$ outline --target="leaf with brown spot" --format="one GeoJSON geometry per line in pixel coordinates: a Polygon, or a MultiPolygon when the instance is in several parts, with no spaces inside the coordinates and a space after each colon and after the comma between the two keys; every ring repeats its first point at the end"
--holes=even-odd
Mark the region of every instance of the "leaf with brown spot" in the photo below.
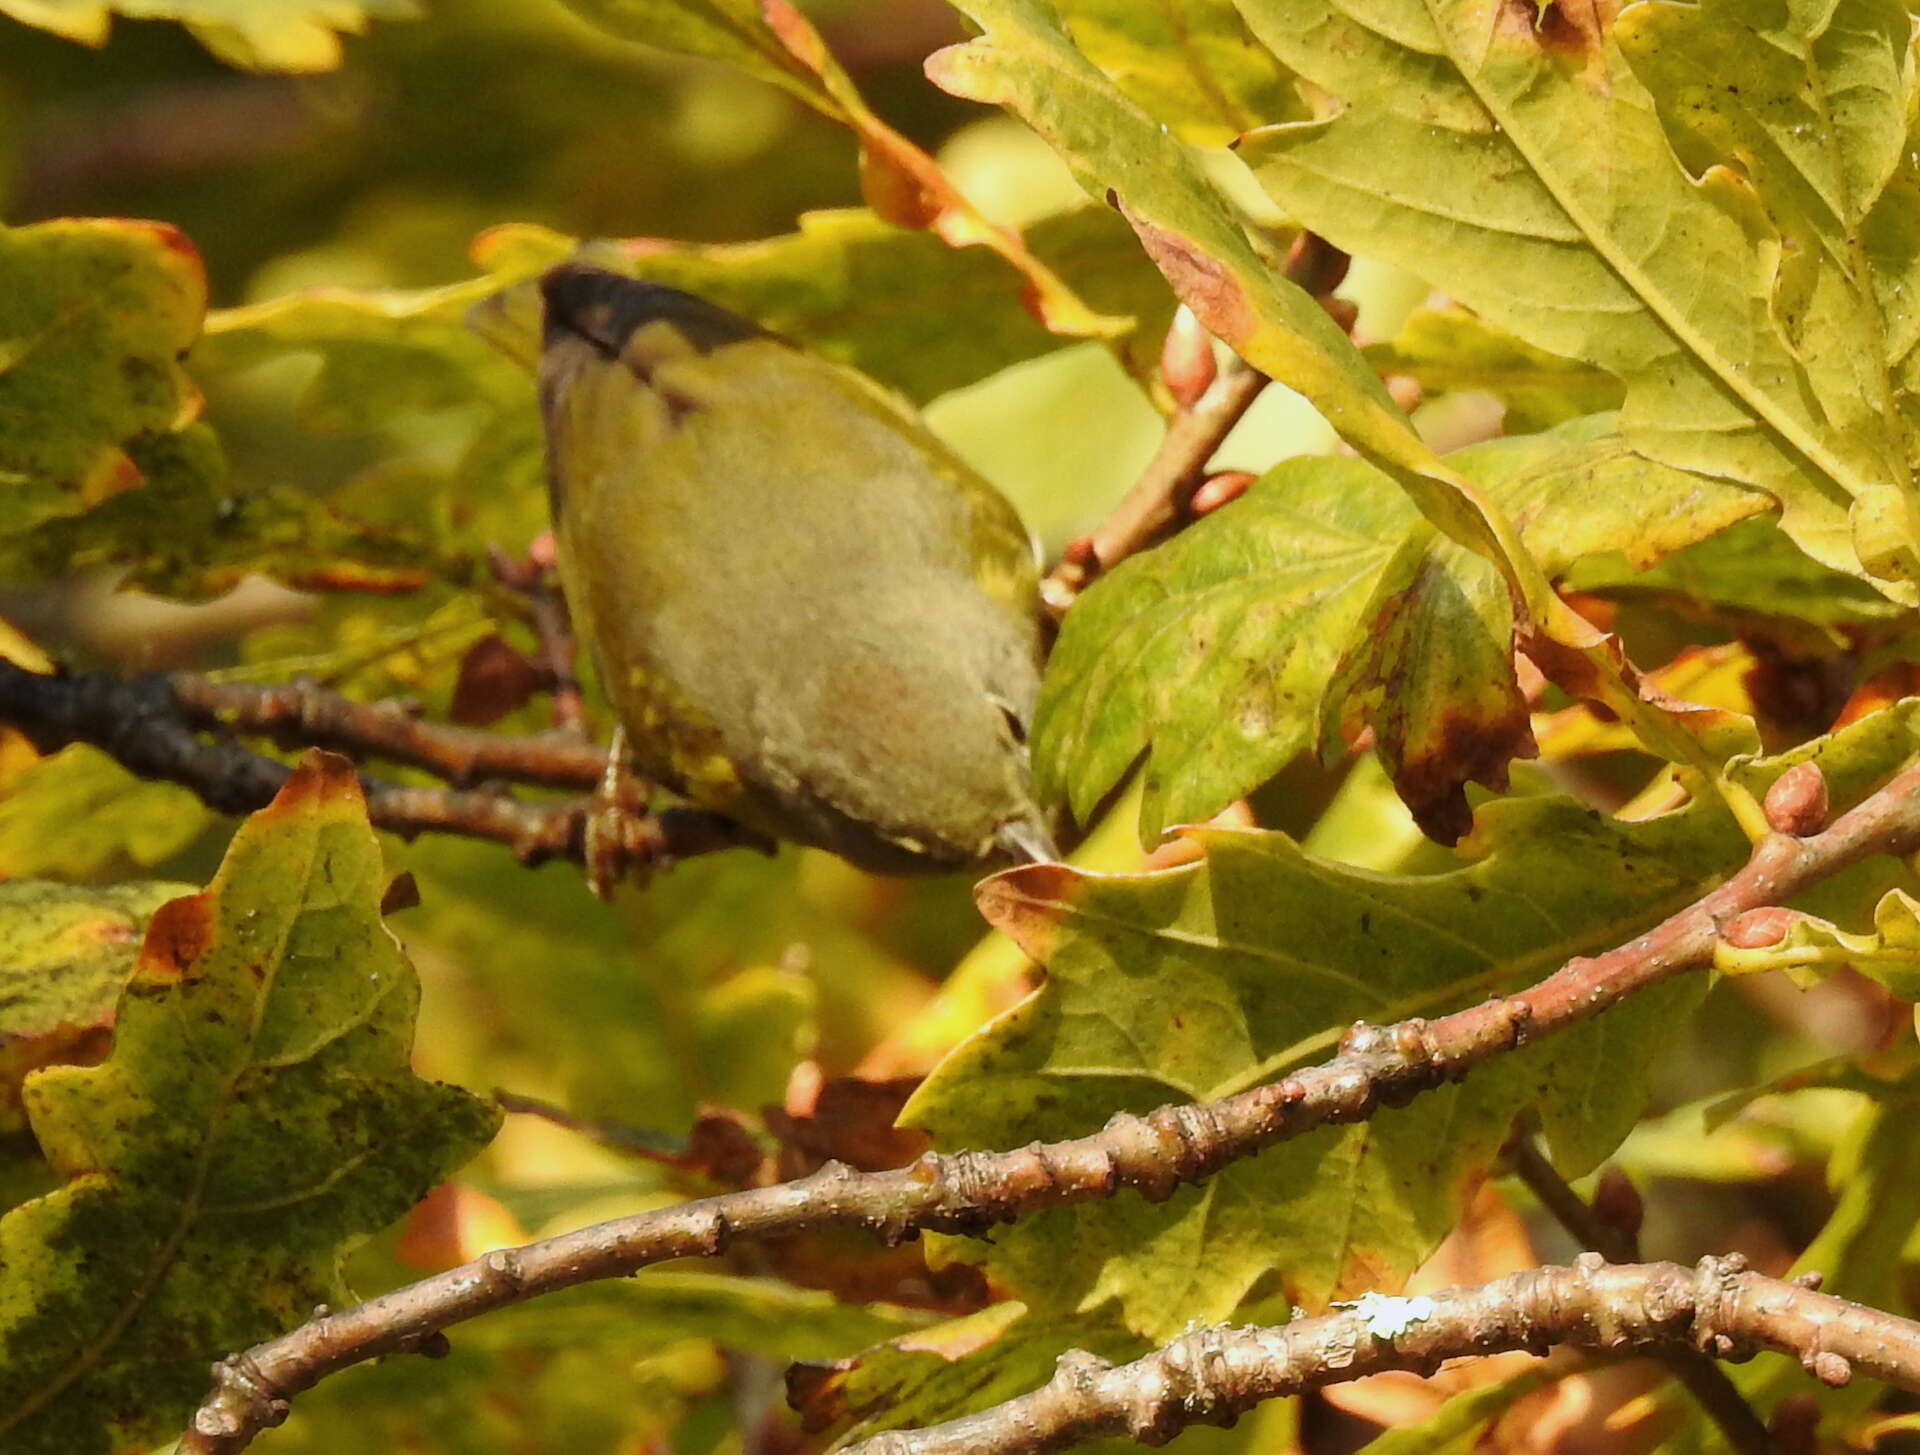
{"type": "Polygon", "coordinates": [[[108,495],[101,482],[130,467],[123,452],[135,440],[166,435],[189,422],[200,410],[200,397],[178,361],[199,334],[206,303],[206,280],[199,257],[181,233],[165,223],[115,219],[68,219],[0,231],[0,478],[0,536],[12,535],[49,519],[75,514],[108,495]]]}
{"type": "Polygon", "coordinates": [[[23,1097],[33,1132],[62,1186],[0,1218],[0,1442],[9,1452],[87,1455],[144,1449],[174,1433],[204,1392],[208,1361],[303,1321],[317,1301],[341,1301],[337,1263],[346,1249],[393,1220],[491,1136],[498,1113],[460,1089],[416,1078],[408,1066],[418,988],[411,966],[378,918],[384,871],[351,763],[311,753],[271,805],[242,824],[210,888],[161,910],[118,1006],[112,1055],[97,1068],[53,1067],[30,1076],[23,1097]]]}

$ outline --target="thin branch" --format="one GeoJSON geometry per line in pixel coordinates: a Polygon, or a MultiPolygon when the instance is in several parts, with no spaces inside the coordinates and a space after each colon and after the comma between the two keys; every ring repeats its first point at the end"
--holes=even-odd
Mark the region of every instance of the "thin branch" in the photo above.
{"type": "MultiPolygon", "coordinates": [[[[1774,1455],[1775,1445],[1766,1425],[1724,1371],[1697,1347],[1667,1347],[1646,1351],[1682,1385],[1740,1455],[1774,1455]]],[[[1624,1228],[1604,1218],[1571,1187],[1527,1136],[1522,1134],[1509,1151],[1509,1160],[1515,1174],[1573,1237],[1611,1263],[1626,1264],[1638,1258],[1637,1239],[1624,1228]]]]}
{"type": "Polygon", "coordinates": [[[1686,1351],[1739,1361],[1767,1348],[1794,1356],[1823,1384],[1843,1385],[1857,1372],[1920,1392],[1920,1324],[1748,1271],[1740,1257],[1706,1258],[1693,1270],[1670,1263],[1611,1265],[1590,1252],[1568,1267],[1543,1267],[1418,1298],[1370,1298],[1349,1309],[1275,1328],[1211,1327],[1183,1337],[1150,1355],[1118,1368],[1080,1350],[1061,1355],[1054,1378],[1038,1390],[975,1414],[927,1429],[881,1433],[851,1448],[846,1455],[1043,1455],[1100,1436],[1119,1435],[1157,1446],[1192,1424],[1224,1424],[1264,1400],[1393,1370],[1429,1374],[1450,1358],[1569,1345],[1613,1355],[1686,1351]]]}
{"type": "MultiPolygon", "coordinates": [[[[1207,481],[1207,464],[1268,383],[1268,378],[1235,356],[1209,385],[1201,382],[1211,369],[1211,353],[1196,356],[1183,345],[1177,320],[1162,359],[1161,371],[1182,402],[1157,450],[1133,487],[1092,535],[1074,542],[1042,583],[1042,599],[1055,618],[1062,617],[1079,593],[1098,575],[1159,540],[1194,517],[1195,496],[1207,481]]],[[[1331,296],[1347,270],[1348,256],[1311,232],[1300,234],[1285,267],[1288,279],[1314,295],[1350,328],[1353,316],[1349,306],[1331,296]]],[[[1206,350],[1212,346],[1195,324],[1206,350]]]]}
{"type": "Polygon", "coordinates": [[[584,699],[575,667],[578,650],[565,597],[559,586],[554,540],[550,530],[538,537],[525,558],[516,558],[497,550],[489,552],[489,562],[497,580],[526,599],[528,620],[538,643],[538,662],[547,678],[554,726],[559,731],[585,737],[586,725],[584,699]]]}
{"type": "MultiPolygon", "coordinates": [[[[423,767],[460,782],[510,776],[557,786],[594,785],[605,766],[604,751],[563,732],[519,739],[420,721],[395,704],[358,704],[308,686],[264,687],[215,684],[189,674],[123,679],[106,674],[40,675],[0,660],[0,721],[20,729],[43,754],[77,742],[97,746],[138,777],[183,785],[218,813],[243,814],[266,806],[290,774],[288,766],[221,739],[203,740],[194,727],[255,732],[293,746],[326,746],[423,767]]],[[[560,856],[584,863],[586,826],[596,807],[588,797],[533,802],[494,790],[449,790],[401,785],[362,775],[369,816],[376,826],[402,836],[439,832],[500,842],[529,864],[560,856]]],[[[760,841],[724,817],[687,807],[619,818],[620,850],[633,863],[661,863],[760,841]]]]}
{"type": "MultiPolygon", "coordinates": [[[[1640,990],[1710,964],[1720,925],[1747,911],[1778,903],[1872,853],[1906,854],[1920,847],[1919,765],[1899,774],[1823,832],[1804,839],[1775,832],[1755,847],[1746,865],[1725,884],[1630,943],[1598,957],[1573,959],[1538,985],[1438,1019],[1352,1027],[1331,1060],[1213,1103],[1164,1106],[1144,1116],[1121,1112],[1093,1135],[1004,1152],[929,1153],[906,1167],[864,1175],[835,1162],[798,1181],[690,1202],[596,1225],[484,1258],[302,1326],[226,1362],[181,1447],[189,1455],[223,1455],[243,1449],[259,1430],[284,1418],[288,1399],[330,1373],[378,1355],[415,1346],[448,1325],[549,1291],[626,1273],[669,1258],[717,1255],[734,1238],[781,1236],[833,1226],[862,1227],[893,1243],[924,1229],[975,1233],[1039,1208],[1105,1199],[1128,1187],[1156,1201],[1242,1157],[1325,1124],[1364,1121],[1379,1105],[1397,1105],[1525,1044],[1593,1018],[1640,990]]],[[[1014,892],[1004,876],[983,886],[985,894],[1014,892]]]]}

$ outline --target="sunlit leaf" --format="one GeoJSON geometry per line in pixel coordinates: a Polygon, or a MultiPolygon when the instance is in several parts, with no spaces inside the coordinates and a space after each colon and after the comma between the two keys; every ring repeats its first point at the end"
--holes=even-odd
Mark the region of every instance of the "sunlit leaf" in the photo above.
{"type": "Polygon", "coordinates": [[[1913,284],[1917,177],[1904,141],[1914,78],[1907,50],[1909,15],[1895,0],[1844,0],[1836,6],[1782,11],[1732,0],[1699,5],[1600,6],[1490,7],[1459,0],[1248,0],[1241,12],[1270,50],[1344,104],[1319,119],[1255,131],[1239,148],[1283,208],[1319,233],[1408,267],[1499,326],[1544,350],[1601,365],[1629,385],[1622,426],[1631,444],[1661,461],[1762,486],[1782,501],[1784,529],[1815,559],[1849,572],[1864,569],[1848,514],[1873,521],[1878,554],[1865,568],[1892,582],[1908,574],[1915,533],[1904,518],[1910,482],[1909,372],[1920,314],[1913,284]]]}
{"type": "MultiPolygon", "coordinates": [[[[1512,674],[1513,622],[1505,586],[1481,558],[1437,536],[1384,474],[1357,460],[1309,456],[1281,463],[1239,499],[1153,552],[1130,559],[1090,589],[1068,617],[1050,664],[1034,734],[1035,781],[1044,797],[1065,800],[1083,821],[1144,751],[1147,755],[1141,832],[1151,842],[1167,823],[1198,822],[1258,786],[1304,748],[1331,749],[1369,725],[1403,796],[1424,828],[1450,842],[1469,826],[1462,786],[1473,779],[1499,784],[1511,756],[1532,753],[1526,707],[1512,674]]],[[[1449,458],[1509,512],[1534,558],[1551,574],[1594,552],[1626,551],[1643,565],[1767,506],[1766,496],[1651,464],[1625,450],[1599,417],[1548,435],[1493,442],[1449,458]]]]}
{"type": "Polygon", "coordinates": [[[384,873],[352,770],[340,761],[314,757],[239,834],[208,891],[171,902],[155,915],[117,1014],[113,1055],[99,1068],[52,1067],[30,1078],[23,1097],[36,1138],[65,1185],[0,1219],[0,1257],[8,1273],[0,1307],[0,1430],[9,1451],[88,1452],[144,1449],[176,1430],[204,1389],[208,1361],[305,1319],[315,1302],[339,1299],[337,1260],[347,1246],[391,1221],[490,1137],[499,1114],[462,1090],[417,1078],[407,1067],[418,990],[412,969],[378,919],[384,873]]]}
{"type": "Polygon", "coordinates": [[[187,27],[217,56],[234,65],[262,71],[310,72],[331,70],[341,62],[340,34],[361,34],[371,20],[410,19],[421,13],[415,0],[0,0],[0,12],[70,39],[97,46],[107,41],[113,17],[177,20],[187,27]]]}
{"type": "Polygon", "coordinates": [[[928,74],[953,94],[1008,107],[1054,146],[1089,193],[1119,207],[1174,290],[1206,327],[1257,368],[1305,396],[1349,442],[1389,471],[1438,529],[1493,560],[1549,631],[1580,636],[1556,609],[1545,581],[1520,550],[1508,527],[1465,480],[1429,451],[1346,334],[1308,293],[1288,280],[1272,242],[1216,187],[1193,152],[1123,93],[1076,48],[1061,18],[1038,0],[970,0],[961,7],[986,33],[928,58],[928,74]]]}
{"type": "MultiPolygon", "coordinates": [[[[1053,865],[1010,871],[983,887],[984,910],[1048,967],[1044,987],[960,1048],[937,1069],[905,1115],[947,1147],[1015,1144],[1092,1132],[1115,1110],[1212,1099],[1328,1056],[1350,1024],[1441,1013],[1538,977],[1570,956],[1617,944],[1694,898],[1747,856],[1745,838],[1708,803],[1644,823],[1614,823],[1569,800],[1534,798],[1489,805],[1472,842],[1485,857],[1449,872],[1420,876],[1358,871],[1307,856],[1282,835],[1212,829],[1194,831],[1206,855],[1202,864],[1152,875],[1091,876],[1053,865]]],[[[1129,1193],[1098,1205],[1039,1213],[981,1243],[941,1238],[1039,1310],[1089,1308],[1114,1300],[1128,1325],[1152,1338],[1229,1315],[1274,1272],[1291,1302],[1311,1308],[1370,1287],[1391,1288],[1439,1242],[1518,1114],[1537,1114],[1557,1161],[1574,1176],[1592,1168],[1631,1128],[1645,1099],[1647,1069],[1705,991],[1707,977],[1695,974],[1636,997],[1616,1010],[1353,1127],[1325,1128],[1275,1146],[1155,1205],[1129,1193]]],[[[1916,744],[1912,703],[1788,755],[1741,768],[1747,786],[1760,790],[1792,760],[1817,754],[1840,803],[1850,803],[1911,757],[1916,744]]]]}

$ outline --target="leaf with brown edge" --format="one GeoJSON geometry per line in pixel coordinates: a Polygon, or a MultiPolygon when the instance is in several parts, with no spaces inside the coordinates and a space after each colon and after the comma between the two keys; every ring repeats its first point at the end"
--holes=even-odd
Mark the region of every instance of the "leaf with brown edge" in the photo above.
{"type": "Polygon", "coordinates": [[[1130,332],[1133,319],[1099,314],[1023,242],[1017,230],[990,221],[955,186],[931,156],[874,112],[811,21],[787,0],[599,0],[567,0],[571,8],[597,25],[652,46],[710,56],[777,84],[820,113],[849,127],[859,142],[862,197],[880,218],[912,228],[931,230],[953,247],[983,246],[996,253],[1024,277],[1032,310],[1051,332],[1071,337],[1110,338],[1130,332]]]}
{"type": "MultiPolygon", "coordinates": [[[[1718,883],[1750,854],[1744,834],[1709,802],[1636,824],[1607,820],[1569,798],[1500,799],[1483,807],[1470,846],[1480,857],[1444,872],[1420,875],[1356,869],[1309,855],[1282,834],[1208,828],[1188,831],[1205,855],[1200,864],[1154,873],[1102,876],[1051,864],[1006,871],[983,884],[978,900],[989,919],[1046,964],[1046,978],[1035,994],[973,1035],[933,1071],[902,1117],[946,1151],[1054,1140],[1094,1132],[1116,1112],[1215,1100],[1328,1058],[1350,1025],[1438,1015],[1543,976],[1570,958],[1623,943],[1718,883]]],[[[1452,1225],[1519,1114],[1536,1114],[1559,1169],[1579,1177],[1608,1155],[1641,1115],[1652,1066],[1708,987],[1702,974],[1671,982],[1356,1126],[1321,1128],[1273,1146],[1155,1204],[1130,1191],[1097,1204],[1040,1211],[981,1240],[938,1236],[935,1255],[972,1260],[1038,1314],[1115,1304],[1128,1327],[1157,1341],[1193,1322],[1259,1318],[1268,1292],[1306,1309],[1405,1277],[1452,1225]]],[[[1852,804],[1912,758],[1920,704],[1910,703],[1790,753],[1737,766],[1742,785],[1759,794],[1797,762],[1819,760],[1838,805],[1852,804]]]]}
{"type": "Polygon", "coordinates": [[[1216,186],[1187,147],[1124,94],[1077,49],[1063,19],[1037,0],[969,0],[960,7],[982,27],[983,36],[930,56],[926,70],[943,89],[974,100],[1006,106],[1055,147],[1086,191],[1120,209],[1150,256],[1197,318],[1253,366],[1306,397],[1351,444],[1387,472],[1441,531],[1491,560],[1545,630],[1583,642],[1585,629],[1560,608],[1540,570],[1525,556],[1510,525],[1482,495],[1423,442],[1347,335],[1311,295],[1291,282],[1269,239],[1216,186]]]}
{"type": "MultiPolygon", "coordinates": [[[[1281,463],[1245,493],[1157,550],[1128,560],[1090,587],[1067,617],[1050,661],[1032,737],[1036,788],[1045,800],[1064,803],[1083,821],[1145,753],[1141,835],[1149,845],[1167,824],[1200,822],[1267,781],[1299,751],[1331,752],[1370,728],[1386,766],[1424,828],[1449,842],[1466,829],[1465,783],[1501,784],[1510,757],[1531,755],[1532,739],[1513,667],[1516,625],[1506,585],[1484,560],[1433,531],[1383,473],[1353,459],[1302,458],[1281,463]]],[[[1767,496],[1654,465],[1630,454],[1599,415],[1546,433],[1475,446],[1448,459],[1510,513],[1531,556],[1554,575],[1599,552],[1649,562],[1766,508],[1767,496]]],[[[1611,697],[1614,686],[1587,654],[1618,649],[1592,627],[1587,653],[1561,647],[1541,633],[1525,640],[1588,696],[1611,697]]],[[[1729,715],[1713,719],[1729,731],[1724,753],[1752,746],[1729,715]]]]}
{"type": "Polygon", "coordinates": [[[23,1098],[34,1135],[63,1185],[0,1218],[0,1441],[10,1452],[79,1455],[146,1449],[176,1430],[204,1391],[207,1362],[302,1321],[316,1302],[340,1299],[338,1260],[349,1247],[392,1221],[492,1135],[498,1113],[461,1089],[419,1079],[407,1068],[418,988],[411,966],[378,917],[385,873],[351,763],[312,752],[270,805],[243,823],[210,887],[158,910],[118,1006],[112,1055],[98,1067],[52,1067],[28,1078],[23,1098]]]}
{"type": "Polygon", "coordinates": [[[191,887],[167,882],[137,882],[95,887],[73,886],[44,881],[17,880],[0,884],[0,1133],[23,1132],[27,1126],[20,1096],[24,1076],[45,1065],[96,1062],[109,1046],[114,1007],[133,963],[143,928],[157,907],[191,887]]]}

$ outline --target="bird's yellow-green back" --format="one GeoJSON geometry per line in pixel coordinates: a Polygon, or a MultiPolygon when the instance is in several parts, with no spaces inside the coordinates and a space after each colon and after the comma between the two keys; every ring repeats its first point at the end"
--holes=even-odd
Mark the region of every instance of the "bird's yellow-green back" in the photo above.
{"type": "Polygon", "coordinates": [[[877,385],[689,295],[571,264],[543,279],[547,323],[540,375],[556,526],[569,602],[644,773],[772,835],[818,845],[879,871],[974,867],[1050,853],[1046,826],[1027,788],[1024,736],[1038,686],[1040,645],[1034,556],[1012,506],[877,385]]]}

